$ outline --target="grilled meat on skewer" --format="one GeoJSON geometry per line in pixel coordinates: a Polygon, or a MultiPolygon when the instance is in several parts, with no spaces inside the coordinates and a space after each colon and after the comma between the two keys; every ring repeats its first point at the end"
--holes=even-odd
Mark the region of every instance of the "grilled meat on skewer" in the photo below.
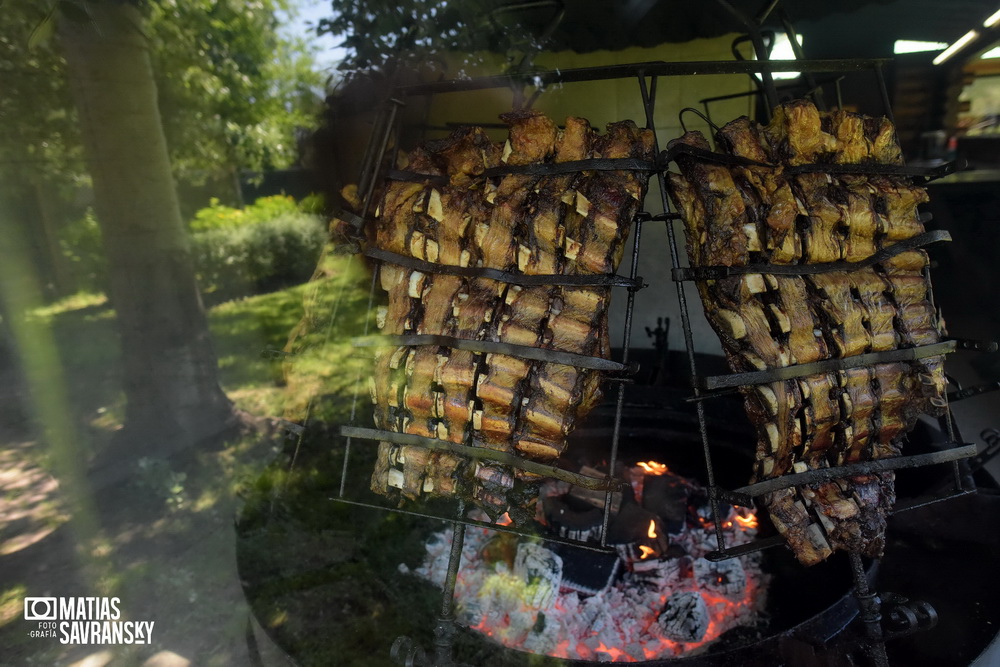
{"type": "MultiPolygon", "coordinates": [[[[822,115],[810,102],[800,101],[781,105],[766,128],[742,117],[721,129],[716,140],[724,152],[771,165],[730,166],[682,155],[677,159],[682,173],[669,175],[670,193],[684,220],[689,258],[692,266],[857,262],[923,231],[916,207],[927,200],[925,191],[897,177],[835,174],[793,168],[817,164],[902,163],[889,121],[843,112],[822,115]]],[[[928,298],[927,257],[922,251],[908,251],[868,268],[794,276],[750,274],[697,283],[709,322],[719,335],[733,371],[763,370],[939,342],[943,329],[928,298]]],[[[742,388],[747,412],[758,433],[754,480],[897,455],[900,440],[921,412],[937,413],[943,407],[944,375],[940,356],[914,363],[886,363],[742,388]]],[[[763,498],[774,522],[802,563],[816,563],[838,548],[878,556],[882,549],[885,517],[894,500],[892,472],[832,480],[773,492],[763,498]]],[[[676,140],[707,151],[709,144],[700,133],[691,132],[676,140]]]]}
{"type": "MultiPolygon", "coordinates": [[[[428,177],[427,183],[395,181],[386,186],[374,226],[375,247],[437,264],[490,268],[529,275],[603,275],[615,272],[631,221],[642,201],[648,176],[624,171],[590,171],[544,175],[517,173],[486,177],[487,169],[604,158],[652,158],[652,135],[627,121],[610,125],[607,134],[599,136],[584,119],[568,118],[562,131],[547,117],[531,111],[503,115],[511,130],[506,144],[494,144],[481,128],[465,128],[411,152],[406,169],[428,177]]],[[[565,436],[599,399],[600,372],[498,353],[479,353],[433,345],[386,347],[377,352],[371,390],[378,428],[491,449],[529,459],[551,462],[565,449],[565,436]]],[[[607,287],[521,286],[482,277],[467,278],[385,264],[380,279],[389,299],[379,323],[384,334],[427,334],[532,347],[606,358],[610,355],[606,319],[611,290],[607,287]]],[[[492,515],[503,513],[516,478],[530,475],[494,462],[466,460],[454,454],[382,442],[371,486],[375,492],[414,499],[424,494],[449,495],[465,492],[492,515]]]]}

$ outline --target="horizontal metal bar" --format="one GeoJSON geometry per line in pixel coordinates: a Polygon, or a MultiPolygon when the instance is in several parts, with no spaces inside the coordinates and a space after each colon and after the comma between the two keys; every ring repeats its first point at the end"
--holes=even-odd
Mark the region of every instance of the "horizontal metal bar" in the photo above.
{"type": "Polygon", "coordinates": [[[484,170],[483,176],[490,177],[508,175],[537,175],[542,176],[577,173],[585,171],[657,171],[664,169],[658,161],[643,160],[635,158],[592,158],[582,160],[542,163],[533,163],[521,165],[508,165],[495,167],[484,170]]]}
{"type": "MultiPolygon", "coordinates": [[[[751,96],[760,95],[762,91],[758,89],[748,91],[724,95],[709,97],[698,100],[698,104],[703,104],[751,96]]],[[[774,86],[776,90],[780,91],[800,89],[805,86],[800,83],[793,83],[774,86]]],[[[829,77],[816,83],[818,87],[835,82],[844,77],[829,77]]]]}
{"type": "Polygon", "coordinates": [[[556,83],[567,83],[639,77],[739,74],[782,71],[817,72],[845,72],[871,70],[891,60],[881,59],[848,59],[729,61],[648,62],[526,73],[522,75],[502,75],[421,83],[398,87],[395,92],[402,95],[419,95],[504,88],[526,84],[541,86],[556,83]]]}
{"type": "Polygon", "coordinates": [[[695,403],[728,395],[739,394],[739,387],[732,387],[717,391],[705,393],[689,396],[684,399],[684,402],[695,403]]]}
{"type": "MultiPolygon", "coordinates": [[[[670,162],[677,162],[677,156],[681,155],[700,160],[718,163],[733,166],[760,167],[771,169],[776,169],[775,165],[746,158],[741,156],[704,149],[682,142],[678,141],[670,146],[667,151],[662,153],[658,161],[664,164],[670,162]]],[[[696,109],[689,109],[693,112],[698,113],[696,109]]]]}
{"type": "Polygon", "coordinates": [[[969,387],[956,391],[947,393],[947,400],[951,403],[995,391],[1000,390],[1000,379],[989,383],[969,387]]]}
{"type": "Polygon", "coordinates": [[[709,487],[709,497],[714,500],[719,501],[740,507],[751,508],[755,507],[752,497],[746,494],[730,491],[717,486],[709,487]]]}
{"type": "Polygon", "coordinates": [[[925,232],[882,249],[863,260],[854,262],[842,261],[806,264],[758,264],[742,266],[708,266],[680,267],[672,270],[673,281],[710,280],[718,280],[737,275],[754,274],[787,275],[810,275],[834,272],[851,272],[870,267],[887,260],[902,253],[914,250],[934,243],[953,240],[948,230],[934,230],[925,232]]]}
{"type": "Polygon", "coordinates": [[[819,468],[800,473],[793,473],[766,480],[735,489],[735,493],[741,493],[756,497],[790,487],[859,475],[867,475],[884,471],[919,467],[954,461],[974,456],[978,450],[974,444],[964,444],[962,446],[947,450],[925,454],[887,458],[828,468],[819,468]]]}
{"type": "MultiPolygon", "coordinates": [[[[677,163],[677,155],[683,155],[696,159],[734,166],[761,167],[771,169],[781,168],[783,176],[792,176],[804,173],[899,176],[920,179],[922,184],[951,174],[964,168],[966,162],[958,159],[935,167],[916,167],[872,162],[856,163],[814,163],[792,166],[785,166],[762,162],[736,155],[699,148],[690,144],[678,141],[658,157],[657,162],[664,164],[672,161],[677,163]]],[[[685,109],[699,113],[696,109],[685,109]]]]}
{"type": "Polygon", "coordinates": [[[956,341],[950,340],[939,343],[917,347],[868,353],[839,359],[833,359],[766,370],[696,378],[696,382],[700,388],[711,390],[743,386],[751,386],[778,381],[788,380],[815,374],[828,373],[885,363],[912,361],[953,352],[956,347],[956,341]]]}
{"type": "Polygon", "coordinates": [[[879,163],[831,164],[808,164],[785,167],[784,175],[794,175],[804,173],[850,174],[867,175],[883,175],[915,177],[931,180],[955,173],[960,167],[960,163],[956,161],[951,161],[935,167],[916,167],[892,164],[879,163]]]}
{"type": "Polygon", "coordinates": [[[356,346],[363,347],[388,346],[417,346],[434,345],[475,352],[494,354],[499,354],[538,361],[556,363],[587,369],[618,372],[636,372],[639,366],[632,364],[626,365],[603,358],[521,345],[488,341],[473,340],[440,335],[424,334],[408,334],[406,335],[387,335],[357,338],[353,341],[356,346]]]}
{"type": "Polygon", "coordinates": [[[722,550],[715,550],[705,554],[705,558],[710,561],[716,562],[761,551],[770,548],[781,545],[785,543],[784,537],[780,535],[776,535],[770,537],[756,540],[740,545],[722,550]]]}
{"type": "Polygon", "coordinates": [[[545,274],[529,275],[483,267],[467,267],[429,262],[391,252],[378,248],[369,248],[363,253],[369,257],[426,273],[433,273],[451,275],[469,278],[486,278],[506,283],[524,286],[545,286],[550,285],[592,287],[627,287],[640,290],[643,286],[641,278],[634,281],[624,276],[612,275],[583,275],[545,274]]]}
{"type": "Polygon", "coordinates": [[[386,172],[385,179],[405,182],[424,183],[443,187],[449,184],[450,180],[447,175],[437,174],[428,174],[407,170],[391,169],[386,172]]]}
{"type": "Polygon", "coordinates": [[[961,497],[976,494],[977,490],[974,489],[970,490],[963,490],[951,493],[945,496],[919,496],[897,504],[892,511],[893,515],[920,508],[961,497]]]}
{"type": "Polygon", "coordinates": [[[442,516],[389,507],[334,497],[329,497],[331,501],[350,505],[384,511],[394,512],[423,518],[434,519],[452,523],[460,523],[465,525],[485,528],[496,531],[532,538],[536,538],[546,542],[554,543],[606,554],[616,553],[616,549],[557,537],[520,531],[507,527],[467,518],[468,517],[456,518],[452,516],[442,516]]]}
{"type": "Polygon", "coordinates": [[[964,339],[956,339],[957,349],[990,353],[997,352],[998,350],[998,343],[995,341],[982,340],[964,339]]]}
{"type": "Polygon", "coordinates": [[[594,490],[621,489],[627,484],[617,480],[591,477],[522,458],[509,453],[481,447],[475,447],[443,440],[415,435],[353,426],[339,426],[340,434],[347,437],[378,441],[383,441],[433,450],[446,451],[462,456],[475,459],[485,459],[520,469],[527,472],[568,482],[581,487],[594,490]]]}
{"type": "MultiPolygon", "coordinates": [[[[775,535],[770,537],[756,540],[745,544],[723,550],[717,550],[709,552],[705,556],[707,560],[716,562],[761,551],[784,544],[786,539],[781,535],[775,535]]],[[[892,515],[965,496],[975,494],[976,490],[959,492],[940,497],[918,497],[897,505],[892,511],[892,515]]]]}

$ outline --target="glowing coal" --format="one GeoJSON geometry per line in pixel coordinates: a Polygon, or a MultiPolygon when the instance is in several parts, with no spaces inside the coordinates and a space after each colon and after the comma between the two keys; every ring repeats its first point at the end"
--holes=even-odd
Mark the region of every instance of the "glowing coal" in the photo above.
{"type": "MultiPolygon", "coordinates": [[[[455,592],[459,622],[507,647],[561,658],[621,662],[671,658],[697,652],[733,628],[757,624],[765,599],[768,577],[760,571],[761,553],[712,563],[704,556],[718,547],[714,526],[710,523],[705,490],[652,461],[625,471],[634,492],[620,499],[617,534],[616,554],[602,554],[475,527],[468,527],[455,592]],[[648,508],[663,505],[667,497],[682,501],[682,505],[654,513],[648,508]],[[643,503],[642,487],[659,490],[651,501],[643,503]]],[[[450,549],[450,528],[431,536],[424,563],[414,573],[442,587],[450,549]]],[[[723,525],[728,547],[746,543],[756,536],[756,516],[744,509],[732,512],[723,525]]],[[[552,482],[541,493],[560,502],[549,504],[548,530],[559,534],[559,527],[552,524],[551,509],[572,507],[572,488],[552,482]]],[[[584,524],[593,517],[588,508],[569,518],[569,533],[596,541],[598,534],[584,524]]],[[[540,501],[539,516],[546,515],[540,501]]]]}

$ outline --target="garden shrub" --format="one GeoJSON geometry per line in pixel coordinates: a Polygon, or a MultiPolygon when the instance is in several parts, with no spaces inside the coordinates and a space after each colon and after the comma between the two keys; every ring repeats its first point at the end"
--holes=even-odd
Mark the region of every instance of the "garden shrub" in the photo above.
{"type": "Polygon", "coordinates": [[[59,230],[58,241],[62,255],[66,258],[72,283],[78,291],[97,292],[105,292],[107,287],[107,279],[106,264],[99,225],[92,209],[88,208],[83,217],[66,225],[59,230]]]}
{"type": "MultiPolygon", "coordinates": [[[[189,223],[192,255],[198,279],[205,301],[209,304],[275,290],[309,280],[327,236],[322,219],[286,196],[263,197],[242,210],[222,205],[214,198],[210,205],[198,211],[189,223]]],[[[103,253],[100,230],[93,212],[89,210],[84,217],[61,230],[60,245],[72,268],[77,288],[98,291],[106,290],[106,261],[103,253]]],[[[314,210],[315,202],[309,201],[306,206],[314,210]]]]}
{"type": "Polygon", "coordinates": [[[283,214],[271,219],[235,227],[224,227],[198,232],[192,235],[192,251],[200,285],[207,302],[215,303],[252,294],[267,292],[306,281],[313,272],[326,236],[322,223],[317,217],[297,212],[283,214]]]}

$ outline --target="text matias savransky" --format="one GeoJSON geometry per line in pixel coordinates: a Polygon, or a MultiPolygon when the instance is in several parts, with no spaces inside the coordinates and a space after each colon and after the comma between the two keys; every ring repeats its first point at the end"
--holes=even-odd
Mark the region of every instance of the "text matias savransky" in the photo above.
{"type": "Polygon", "coordinates": [[[24,620],[38,622],[37,629],[30,630],[28,636],[58,638],[61,644],[78,645],[125,644],[149,644],[155,621],[143,621],[121,620],[120,597],[27,597],[24,601],[24,620]]]}

